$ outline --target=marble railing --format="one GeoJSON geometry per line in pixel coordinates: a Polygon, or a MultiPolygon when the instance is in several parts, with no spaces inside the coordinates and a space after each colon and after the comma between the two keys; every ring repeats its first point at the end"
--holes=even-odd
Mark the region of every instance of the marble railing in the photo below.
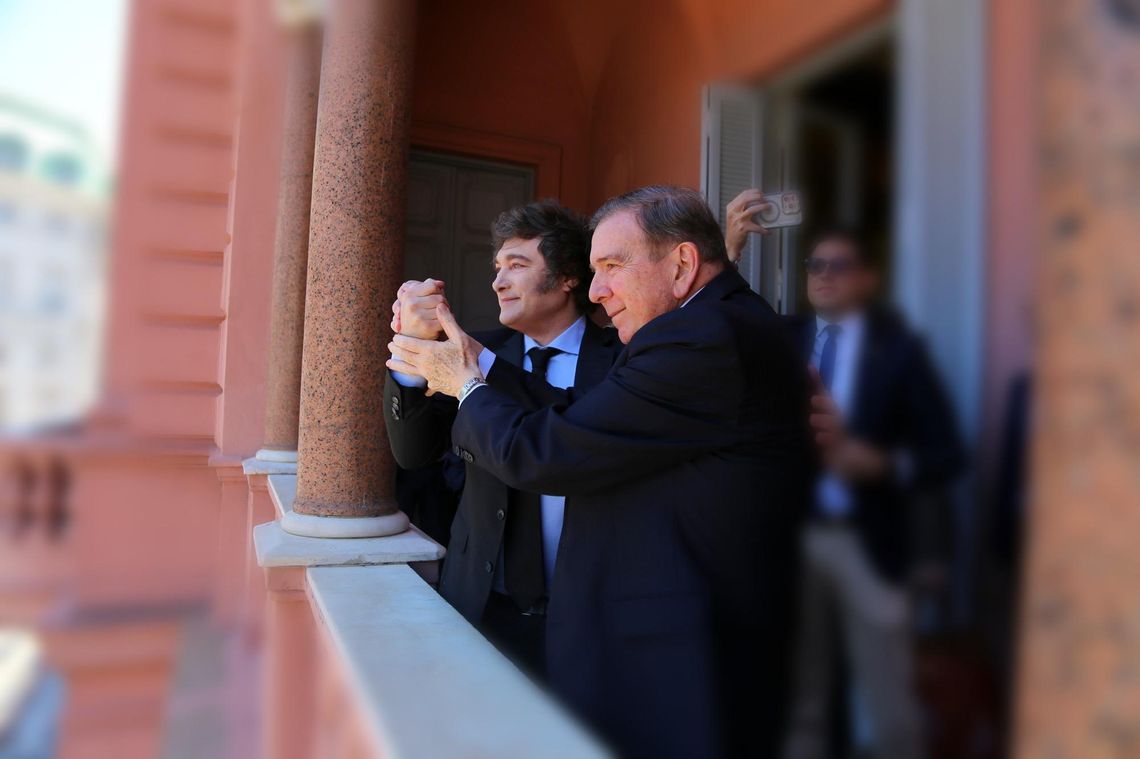
{"type": "Polygon", "coordinates": [[[258,525],[252,530],[258,563],[264,572],[268,595],[265,620],[266,667],[264,755],[278,757],[495,757],[596,757],[609,755],[606,749],[488,643],[433,588],[444,549],[416,530],[384,538],[339,540],[298,537],[281,531],[279,519],[290,507],[295,491],[295,475],[264,475],[278,519],[258,525]]]}

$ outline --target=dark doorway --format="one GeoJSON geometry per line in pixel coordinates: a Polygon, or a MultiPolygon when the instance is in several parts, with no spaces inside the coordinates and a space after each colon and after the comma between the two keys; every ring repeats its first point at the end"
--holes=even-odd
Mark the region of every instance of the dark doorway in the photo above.
{"type": "Polygon", "coordinates": [[[449,302],[460,323],[469,331],[498,327],[498,305],[490,285],[493,277],[490,225],[503,210],[532,201],[534,190],[534,171],[527,167],[414,150],[410,158],[405,276],[410,279],[438,278],[445,282],[449,302]]]}
{"type": "Polygon", "coordinates": [[[840,224],[858,230],[884,273],[884,291],[890,291],[895,192],[894,169],[895,50],[893,36],[885,34],[825,62],[809,62],[804,69],[777,80],[767,90],[771,107],[766,116],[766,155],[776,158],[765,163],[764,188],[799,189],[804,207],[804,224],[776,235],[764,245],[777,249],[765,254],[769,267],[780,266],[778,301],[783,312],[801,311],[804,304],[802,261],[820,230],[840,224]]]}

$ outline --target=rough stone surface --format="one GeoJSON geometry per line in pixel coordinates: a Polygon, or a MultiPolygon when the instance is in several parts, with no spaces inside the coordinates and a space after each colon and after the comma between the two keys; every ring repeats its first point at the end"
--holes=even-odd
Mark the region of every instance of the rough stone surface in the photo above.
{"type": "Polygon", "coordinates": [[[276,237],[264,445],[268,449],[297,450],[303,330],[310,222],[311,195],[321,57],[321,33],[319,25],[314,23],[287,30],[287,66],[284,123],[276,237]]]}
{"type": "Polygon", "coordinates": [[[382,416],[383,387],[392,298],[402,279],[406,205],[406,184],[416,0],[343,0],[333,4],[325,33],[314,169],[300,414],[297,513],[330,516],[371,516],[395,511],[394,470],[382,416]]]}
{"type": "Polygon", "coordinates": [[[1034,384],[1034,425],[1028,543],[1016,728],[1016,756],[1083,759],[1140,756],[1140,549],[1140,386],[1135,369],[1140,365],[1140,258],[1136,252],[1140,224],[1140,28],[1120,12],[1130,4],[1090,0],[1060,0],[1040,5],[1039,90],[1042,124],[1039,166],[1041,211],[1038,298],[1039,355],[1034,384]]]}

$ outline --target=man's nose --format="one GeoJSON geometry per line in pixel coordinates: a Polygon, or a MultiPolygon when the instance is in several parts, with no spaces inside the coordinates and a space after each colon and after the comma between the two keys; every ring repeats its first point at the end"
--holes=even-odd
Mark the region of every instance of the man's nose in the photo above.
{"type": "Polygon", "coordinates": [[[599,274],[595,274],[589,290],[589,298],[591,302],[597,303],[601,303],[604,298],[609,297],[612,293],[599,274]]]}
{"type": "Polygon", "coordinates": [[[492,288],[496,293],[507,287],[507,282],[502,269],[497,271],[492,283],[492,288]]]}

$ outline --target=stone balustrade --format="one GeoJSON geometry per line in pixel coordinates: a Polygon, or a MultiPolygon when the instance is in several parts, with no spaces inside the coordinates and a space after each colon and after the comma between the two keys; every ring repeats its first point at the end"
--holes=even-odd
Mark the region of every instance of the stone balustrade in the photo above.
{"type": "Polygon", "coordinates": [[[53,447],[20,440],[6,439],[0,441],[0,539],[13,543],[20,543],[35,539],[40,542],[56,543],[62,539],[71,517],[71,506],[69,498],[71,479],[71,468],[63,452],[53,447]]]}
{"type": "Polygon", "coordinates": [[[281,529],[279,521],[290,511],[296,491],[295,475],[265,473],[260,465],[250,462],[251,491],[262,478],[278,519],[253,527],[257,563],[266,574],[265,636],[267,677],[264,752],[274,757],[349,756],[434,757],[440,756],[515,757],[606,757],[607,750],[509,662],[433,589],[444,549],[414,528],[401,534],[375,538],[330,539],[296,536],[281,529]]]}

